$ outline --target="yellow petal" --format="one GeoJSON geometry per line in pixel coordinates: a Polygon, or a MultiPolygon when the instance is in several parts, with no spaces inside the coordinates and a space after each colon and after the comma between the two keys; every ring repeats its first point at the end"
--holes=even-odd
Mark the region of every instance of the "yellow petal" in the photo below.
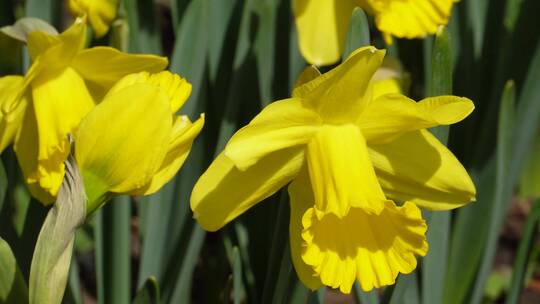
{"type": "Polygon", "coordinates": [[[289,228],[291,256],[295,270],[302,283],[312,290],[315,290],[321,287],[322,283],[314,271],[312,267],[304,263],[302,259],[302,252],[305,246],[301,234],[303,229],[302,222],[302,217],[307,210],[313,206],[314,198],[308,173],[306,168],[304,167],[299,173],[297,177],[292,181],[288,188],[288,191],[290,199],[290,224],[289,228]]]}
{"type": "Polygon", "coordinates": [[[172,126],[172,120],[168,98],[163,92],[154,86],[146,84],[136,84],[125,88],[113,94],[110,94],[82,120],[75,142],[75,155],[83,177],[87,194],[89,198],[89,212],[98,206],[92,205],[107,192],[122,193],[130,192],[145,186],[162,164],[166,154],[172,126]]]}
{"type": "Polygon", "coordinates": [[[306,156],[315,199],[314,202],[317,210],[323,213],[332,213],[339,217],[346,216],[350,208],[355,207],[361,208],[371,213],[380,213],[384,207],[385,197],[379,184],[369,157],[366,143],[359,129],[355,125],[335,126],[326,125],[317,132],[312,141],[308,144],[306,156]]]}
{"type": "Polygon", "coordinates": [[[405,0],[395,1],[373,0],[365,0],[370,6],[375,15],[376,24],[379,30],[387,35],[391,35],[402,38],[420,38],[436,32],[438,26],[447,24],[451,13],[452,5],[455,0],[405,0]]]}
{"type": "Polygon", "coordinates": [[[301,98],[301,94],[297,94],[297,92],[296,88],[300,87],[305,84],[315,79],[321,75],[321,73],[315,65],[312,65],[305,68],[298,77],[294,85],[294,88],[291,96],[301,98]]]}
{"type": "Polygon", "coordinates": [[[368,106],[359,119],[358,123],[364,135],[369,143],[383,143],[391,141],[400,135],[407,132],[420,129],[428,128],[440,125],[448,125],[461,121],[471,113],[474,109],[474,105],[471,100],[462,97],[450,96],[443,96],[427,98],[417,103],[413,100],[399,94],[388,94],[379,97],[368,106]]]}
{"type": "Polygon", "coordinates": [[[233,161],[240,170],[245,170],[256,163],[258,160],[272,152],[291,147],[306,144],[317,130],[321,122],[320,117],[310,108],[306,104],[303,100],[294,98],[274,102],[263,109],[249,124],[238,131],[230,140],[225,149],[224,154],[233,161]]]}
{"type": "Polygon", "coordinates": [[[89,20],[95,32],[96,37],[99,38],[105,35],[109,30],[110,25],[116,16],[116,12],[118,4],[118,0],[69,0],[68,5],[70,12],[75,16],[88,15],[89,20]]]}
{"type": "Polygon", "coordinates": [[[304,160],[303,150],[291,148],[270,154],[245,171],[241,171],[236,168],[231,160],[226,157],[223,153],[219,154],[206,171],[197,182],[191,195],[190,204],[194,217],[203,228],[210,231],[216,231],[257,203],[270,196],[294,178],[300,169],[304,160]]]}
{"type": "Polygon", "coordinates": [[[167,153],[159,169],[148,184],[142,188],[130,194],[137,195],[149,195],[159,190],[162,186],[173,178],[185,161],[190,151],[193,142],[200,132],[204,124],[204,114],[199,119],[193,123],[185,116],[177,116],[173,124],[171,136],[169,140],[167,153]]]}
{"type": "Polygon", "coordinates": [[[293,3],[294,14],[299,38],[300,50],[305,59],[310,63],[318,65],[327,65],[335,63],[340,59],[348,28],[349,21],[353,10],[355,6],[355,1],[349,0],[330,0],[326,1],[304,0],[295,0],[293,3]]]}
{"type": "Polygon", "coordinates": [[[410,201],[422,207],[434,210],[445,210],[457,208],[475,200],[476,191],[473,183],[467,172],[456,157],[430,133],[425,130],[408,132],[387,144],[370,146],[370,157],[383,190],[388,197],[398,201],[410,201]]]}
{"type": "Polygon", "coordinates": [[[68,141],[68,134],[75,132],[81,119],[92,109],[94,103],[86,88],[85,84],[81,77],[71,68],[67,68],[57,73],[43,73],[37,76],[32,83],[32,95],[37,126],[37,145],[33,147],[37,152],[37,167],[33,169],[33,173],[25,177],[38,179],[41,187],[51,194],[55,197],[62,181],[64,173],[64,167],[63,163],[70,151],[70,145],[68,141]]]}
{"type": "Polygon", "coordinates": [[[22,76],[6,76],[0,78],[0,153],[9,145],[12,143],[20,127],[24,114],[27,102],[20,102],[19,100],[22,93],[23,85],[24,81],[22,76]],[[4,107],[10,111],[7,112],[1,111],[4,107]]]}
{"type": "Polygon", "coordinates": [[[38,148],[39,144],[38,131],[34,108],[32,102],[24,101],[23,103],[27,104],[21,128],[15,141],[14,145],[14,149],[19,164],[31,195],[37,199],[45,205],[53,204],[56,198],[48,191],[43,188],[40,184],[44,185],[49,184],[56,184],[59,179],[63,179],[64,169],[64,164],[62,163],[58,166],[49,166],[55,164],[56,160],[52,158],[49,162],[45,160],[38,164],[38,148]],[[47,172],[48,168],[53,169],[47,172]]]}
{"type": "Polygon", "coordinates": [[[321,116],[325,122],[337,124],[354,122],[369,103],[371,99],[370,83],[373,75],[382,63],[384,57],[385,51],[378,50],[373,47],[365,47],[354,51],[346,61],[330,71],[296,88],[294,92],[295,96],[309,100],[321,116]]]}
{"type": "Polygon", "coordinates": [[[86,24],[84,19],[77,19],[73,25],[59,35],[52,35],[48,33],[40,31],[31,32],[28,36],[28,49],[32,59],[35,61],[38,57],[43,56],[41,59],[42,63],[49,69],[56,67],[60,68],[68,65],[76,54],[83,49],[86,41],[86,24]]]}
{"type": "Polygon", "coordinates": [[[428,249],[425,234],[427,227],[421,216],[420,210],[413,204],[407,202],[402,207],[398,207],[392,202],[388,202],[382,213],[378,215],[369,214],[358,208],[352,208],[349,214],[341,219],[332,214],[327,214],[320,219],[313,208],[308,209],[302,218],[303,228],[302,237],[305,243],[302,258],[305,263],[311,266],[324,285],[334,288],[338,288],[345,293],[349,293],[355,280],[359,281],[361,288],[365,291],[384,286],[394,284],[398,273],[411,273],[416,267],[417,263],[415,255],[425,256],[428,249]]]}
{"type": "Polygon", "coordinates": [[[124,53],[110,47],[95,47],[93,48],[84,50],[79,52],[72,63],[72,67],[76,69],[81,74],[85,80],[89,81],[106,90],[110,89],[116,82],[126,75],[143,71],[151,73],[159,72],[167,66],[168,62],[167,58],[153,55],[133,54],[124,53]]]}

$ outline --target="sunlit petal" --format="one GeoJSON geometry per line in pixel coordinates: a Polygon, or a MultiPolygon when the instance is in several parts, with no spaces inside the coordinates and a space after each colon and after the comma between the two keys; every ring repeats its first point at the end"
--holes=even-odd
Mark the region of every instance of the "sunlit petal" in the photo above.
{"type": "Polygon", "coordinates": [[[223,153],[219,154],[195,185],[191,196],[190,205],[195,218],[202,227],[210,231],[216,231],[257,203],[273,194],[288,183],[296,176],[304,161],[304,152],[300,149],[290,148],[270,154],[245,171],[238,170],[232,161],[226,157],[223,153]]]}
{"type": "Polygon", "coordinates": [[[476,191],[473,183],[467,172],[456,157],[430,133],[426,130],[409,132],[387,144],[370,146],[370,157],[381,185],[386,195],[398,201],[410,201],[422,207],[434,210],[445,210],[457,208],[475,200],[476,191]]]}
{"type": "Polygon", "coordinates": [[[321,120],[317,113],[311,109],[303,100],[294,98],[274,102],[263,109],[249,124],[238,131],[230,140],[225,149],[225,155],[232,160],[239,169],[244,170],[255,164],[258,160],[272,152],[291,147],[306,144],[317,130],[321,123],[321,120]]]}

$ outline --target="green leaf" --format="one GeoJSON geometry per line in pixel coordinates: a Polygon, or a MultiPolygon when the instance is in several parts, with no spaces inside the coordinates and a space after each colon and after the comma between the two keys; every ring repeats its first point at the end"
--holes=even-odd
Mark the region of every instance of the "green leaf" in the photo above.
{"type": "Polygon", "coordinates": [[[243,287],[242,278],[242,260],[240,254],[239,247],[233,247],[232,252],[232,257],[233,279],[233,300],[235,304],[239,304],[245,302],[245,291],[243,287]]]}
{"type": "Polygon", "coordinates": [[[10,245],[1,238],[0,239],[0,303],[23,303],[28,302],[28,290],[22,274],[17,265],[16,259],[11,250],[10,245]]]}
{"type": "Polygon", "coordinates": [[[370,39],[369,26],[366,14],[364,12],[360,7],[356,7],[353,11],[350,21],[347,35],[346,42],[342,56],[343,60],[347,58],[352,52],[360,47],[370,45],[370,39]]]}
{"type": "Polygon", "coordinates": [[[189,240],[187,250],[182,262],[181,269],[177,280],[169,303],[186,303],[190,302],[191,289],[192,285],[192,277],[199,255],[206,233],[203,229],[196,225],[193,229],[191,236],[189,240]]]}
{"type": "MultiPolygon", "coordinates": [[[[441,211],[439,212],[425,212],[428,222],[427,240],[430,247],[429,251],[422,261],[422,273],[423,277],[422,284],[422,301],[425,303],[441,303],[443,295],[444,280],[448,258],[448,247],[450,231],[450,223],[451,215],[449,211],[441,211]]],[[[448,33],[443,27],[437,33],[433,46],[433,50],[429,57],[431,57],[431,76],[429,92],[432,96],[443,95],[447,95],[452,93],[452,61],[451,46],[448,33]]],[[[441,126],[431,129],[432,133],[443,143],[447,143],[449,130],[449,126],[441,126]]]]}
{"type": "Polygon", "coordinates": [[[354,294],[356,298],[357,303],[366,304],[378,304],[379,300],[378,293],[376,289],[374,289],[368,292],[363,291],[358,283],[359,282],[355,282],[354,287],[354,294]]]}
{"type": "Polygon", "coordinates": [[[275,1],[263,0],[255,1],[251,1],[254,11],[258,17],[258,27],[254,47],[257,65],[259,84],[259,88],[261,96],[261,105],[264,106],[273,101],[272,86],[273,86],[276,46],[276,35],[278,8],[279,1],[275,1]]]}
{"type": "Polygon", "coordinates": [[[96,242],[96,266],[98,297],[99,303],[128,303],[131,298],[131,254],[130,250],[131,246],[131,205],[129,196],[120,196],[114,198],[102,207],[96,215],[96,226],[95,230],[96,242]]]}
{"type": "Polygon", "coordinates": [[[36,304],[40,303],[49,304],[61,303],[68,277],[74,242],[76,228],[81,225],[85,218],[86,212],[86,197],[81,176],[74,160],[71,156],[65,163],[66,173],[55,203],[49,211],[39,234],[32,260],[29,283],[30,304],[36,304]]]}
{"type": "Polygon", "coordinates": [[[129,27],[129,48],[131,52],[140,53],[146,53],[161,54],[161,31],[158,20],[156,19],[157,13],[156,15],[155,1],[149,0],[124,0],[123,2],[129,27]]]}
{"type": "Polygon", "coordinates": [[[59,25],[58,23],[60,15],[60,1],[52,0],[27,0],[25,9],[27,17],[34,17],[42,19],[54,26],[59,25]]]}
{"type": "Polygon", "coordinates": [[[537,226],[540,221],[540,200],[538,199],[532,203],[532,209],[530,213],[527,217],[524,230],[520,240],[517,255],[512,273],[512,277],[508,294],[506,299],[506,303],[511,304],[519,303],[518,302],[520,294],[523,288],[527,265],[531,255],[531,249],[538,232],[537,226]]]}
{"type": "Polygon", "coordinates": [[[209,35],[208,44],[208,57],[209,75],[212,82],[215,82],[217,76],[220,58],[224,52],[223,48],[227,32],[236,6],[238,1],[234,0],[225,1],[219,0],[211,0],[212,4],[208,6],[209,12],[209,24],[208,28],[209,30],[208,37],[209,35]]]}
{"type": "Polygon", "coordinates": [[[132,304],[160,304],[160,291],[158,283],[156,277],[149,277],[138,291],[136,296],[132,304]]]}
{"type": "Polygon", "coordinates": [[[269,259],[266,269],[266,274],[261,302],[264,304],[267,303],[282,303],[284,295],[280,280],[286,275],[282,272],[288,271],[286,261],[282,268],[282,260],[287,259],[289,267],[291,262],[289,244],[289,242],[284,240],[288,240],[288,221],[289,217],[288,204],[288,195],[286,190],[281,190],[280,199],[276,221],[272,235],[272,240],[269,259]]]}

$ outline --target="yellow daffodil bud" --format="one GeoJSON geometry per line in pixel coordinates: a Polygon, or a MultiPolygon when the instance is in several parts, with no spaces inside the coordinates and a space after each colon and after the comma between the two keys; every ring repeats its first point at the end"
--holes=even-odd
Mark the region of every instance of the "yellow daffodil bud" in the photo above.
{"type": "Polygon", "coordinates": [[[187,157],[194,139],[202,129],[204,122],[204,115],[192,123],[188,117],[175,114],[190,95],[191,85],[185,79],[169,72],[154,74],[144,72],[125,76],[109,91],[101,103],[96,106],[82,121],[75,139],[75,158],[81,171],[88,198],[87,211],[88,215],[114,194],[148,195],[157,191],[176,174],[187,157]]]}
{"type": "Polygon", "coordinates": [[[63,179],[65,170],[64,163],[70,152],[68,134],[76,132],[80,121],[118,80],[126,75],[143,71],[158,72],[164,69],[168,63],[166,58],[150,55],[136,55],[123,53],[111,47],[96,47],[89,49],[83,49],[86,42],[86,24],[84,19],[79,19],[69,28],[59,35],[51,31],[34,30],[26,25],[20,36],[26,40],[32,63],[25,76],[9,76],[0,78],[0,91],[8,90],[11,94],[2,94],[0,102],[0,125],[6,125],[1,134],[1,149],[12,142],[26,182],[32,195],[45,204],[53,203],[63,179]]]}
{"type": "Polygon", "coordinates": [[[300,280],[313,290],[324,285],[349,293],[356,280],[364,291],[394,283],[398,273],[410,273],[417,267],[416,257],[427,254],[426,228],[419,207],[435,210],[447,210],[463,206],[475,199],[475,187],[467,172],[453,154],[430,133],[427,128],[459,122],[470,114],[474,108],[472,101],[466,98],[451,96],[432,97],[416,102],[400,94],[399,73],[379,69],[386,53],[370,46],[357,50],[342,64],[322,75],[313,67],[302,73],[291,98],[271,103],[247,125],[234,134],[227,145],[197,182],[193,190],[190,203],[196,219],[206,229],[212,231],[219,229],[254,205],[288,184],[291,208],[290,223],[290,246],[293,263],[300,280]]]}
{"type": "Polygon", "coordinates": [[[111,24],[116,16],[118,4],[118,0],[68,0],[68,7],[73,16],[81,16],[86,15],[88,18],[91,25],[95,32],[95,36],[98,38],[103,37],[109,30],[111,24]]]}

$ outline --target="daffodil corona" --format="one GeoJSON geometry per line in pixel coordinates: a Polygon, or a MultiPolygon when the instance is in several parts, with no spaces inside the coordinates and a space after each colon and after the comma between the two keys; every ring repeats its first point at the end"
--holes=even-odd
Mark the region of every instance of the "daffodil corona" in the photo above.
{"type": "Polygon", "coordinates": [[[102,102],[95,107],[82,121],[75,137],[75,158],[80,169],[88,199],[87,208],[88,214],[95,210],[113,194],[147,195],[156,192],[177,173],[187,157],[194,140],[204,126],[204,114],[193,124],[188,117],[175,115],[191,94],[191,84],[177,75],[165,71],[155,74],[144,72],[129,75],[120,80],[107,94],[102,102]]]}
{"type": "Polygon", "coordinates": [[[64,163],[70,152],[68,134],[76,132],[80,121],[118,80],[128,74],[142,71],[157,72],[163,70],[168,62],[166,58],[149,55],[136,55],[126,54],[109,47],[96,47],[89,49],[83,49],[86,42],[86,27],[84,19],[79,19],[62,34],[53,34],[38,30],[28,33],[27,38],[28,51],[32,60],[32,65],[25,76],[9,76],[0,78],[0,100],[1,106],[0,123],[9,127],[0,129],[1,149],[14,142],[14,148],[26,182],[32,195],[45,204],[53,203],[64,176],[64,163]]]}
{"type": "Polygon", "coordinates": [[[375,17],[376,26],[383,34],[386,41],[390,44],[392,35],[401,38],[419,38],[435,33],[439,25],[447,25],[454,0],[294,0],[293,8],[299,37],[300,52],[308,62],[319,65],[326,65],[336,63],[341,57],[351,15],[355,7],[360,7],[375,17]]]}
{"type": "Polygon", "coordinates": [[[475,199],[475,187],[463,166],[426,128],[455,123],[469,115],[475,107],[469,99],[452,96],[431,97],[417,102],[395,92],[395,88],[373,76],[384,58],[384,52],[371,47],[357,49],[343,64],[324,74],[308,73],[294,91],[292,98],[271,103],[246,126],[237,132],[195,185],[191,198],[191,207],[198,222],[207,230],[216,231],[252,206],[288,184],[291,208],[290,239],[292,259],[299,278],[312,289],[325,285],[348,293],[356,279],[365,291],[394,283],[398,273],[409,273],[416,268],[416,256],[424,256],[428,249],[425,235],[427,227],[418,207],[434,210],[446,210],[459,207],[475,199]]]}

